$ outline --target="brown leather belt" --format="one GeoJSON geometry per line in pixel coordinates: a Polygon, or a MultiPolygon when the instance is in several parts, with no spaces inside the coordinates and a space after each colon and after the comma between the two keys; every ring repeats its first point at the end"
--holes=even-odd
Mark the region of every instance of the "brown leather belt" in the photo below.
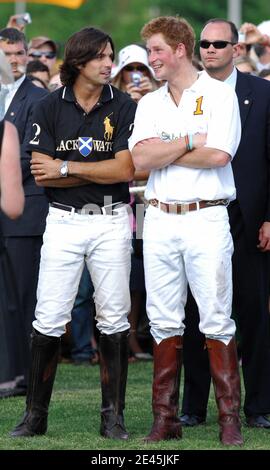
{"type": "Polygon", "coordinates": [[[183,203],[179,204],[175,203],[171,203],[171,204],[158,201],[157,199],[151,199],[147,202],[151,205],[158,208],[167,213],[178,214],[185,214],[188,212],[201,209],[206,208],[222,205],[223,206],[228,206],[229,200],[225,199],[213,200],[208,201],[202,200],[197,202],[189,203],[183,203]]]}

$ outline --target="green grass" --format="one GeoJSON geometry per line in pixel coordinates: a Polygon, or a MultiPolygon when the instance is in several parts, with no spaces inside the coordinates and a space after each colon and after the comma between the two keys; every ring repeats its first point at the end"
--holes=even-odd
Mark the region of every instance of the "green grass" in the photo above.
{"type": "MultiPolygon", "coordinates": [[[[16,439],[9,437],[9,432],[17,423],[23,413],[24,407],[24,398],[12,398],[0,400],[0,450],[7,450],[143,450],[208,450],[220,450],[225,448],[219,443],[216,405],[212,392],[209,407],[207,424],[194,428],[184,428],[182,440],[165,441],[154,444],[144,444],[142,439],[149,431],[152,423],[151,406],[152,363],[138,363],[130,364],[127,393],[125,419],[127,427],[130,433],[130,438],[127,442],[115,441],[102,438],[99,434],[100,415],[99,417],[100,401],[99,367],[75,367],[71,365],[59,365],[50,410],[48,431],[46,435],[32,438],[24,438],[16,439]]],[[[253,429],[243,426],[243,431],[245,442],[243,450],[266,450],[270,449],[269,437],[270,431],[259,429],[253,429]]]]}

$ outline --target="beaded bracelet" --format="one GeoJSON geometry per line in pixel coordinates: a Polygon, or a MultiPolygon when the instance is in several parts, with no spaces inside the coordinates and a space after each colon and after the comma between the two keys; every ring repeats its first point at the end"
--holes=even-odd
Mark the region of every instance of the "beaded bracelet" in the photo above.
{"type": "Polygon", "coordinates": [[[187,134],[183,137],[185,138],[185,142],[187,151],[191,151],[193,148],[193,134],[187,134]]]}

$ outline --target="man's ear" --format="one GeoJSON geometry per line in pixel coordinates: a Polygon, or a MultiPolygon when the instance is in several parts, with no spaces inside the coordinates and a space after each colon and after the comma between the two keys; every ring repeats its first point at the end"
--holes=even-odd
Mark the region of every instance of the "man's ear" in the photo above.
{"type": "Polygon", "coordinates": [[[243,49],[241,44],[240,43],[236,43],[238,44],[233,45],[233,58],[235,59],[241,55],[241,53],[242,49],[243,49]]]}
{"type": "Polygon", "coordinates": [[[178,56],[179,57],[183,57],[183,56],[186,52],[186,48],[184,44],[182,43],[178,43],[177,47],[176,48],[175,52],[178,56]]]}

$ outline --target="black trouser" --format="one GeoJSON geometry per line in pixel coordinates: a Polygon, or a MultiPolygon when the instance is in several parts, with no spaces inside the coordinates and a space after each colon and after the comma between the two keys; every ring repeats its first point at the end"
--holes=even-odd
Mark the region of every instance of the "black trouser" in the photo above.
{"type": "MultiPolygon", "coordinates": [[[[20,342],[22,345],[23,356],[19,359],[24,361],[24,373],[28,375],[30,355],[30,336],[32,329],[32,322],[34,319],[34,315],[36,303],[36,293],[39,269],[40,257],[40,251],[42,244],[42,236],[34,236],[32,237],[5,237],[4,241],[6,253],[12,274],[7,277],[7,307],[9,312],[12,312],[12,327],[13,331],[19,330],[20,336],[20,342]]],[[[16,335],[12,335],[9,341],[16,341],[16,335]]],[[[18,355],[15,359],[18,360],[18,355]]]]}

